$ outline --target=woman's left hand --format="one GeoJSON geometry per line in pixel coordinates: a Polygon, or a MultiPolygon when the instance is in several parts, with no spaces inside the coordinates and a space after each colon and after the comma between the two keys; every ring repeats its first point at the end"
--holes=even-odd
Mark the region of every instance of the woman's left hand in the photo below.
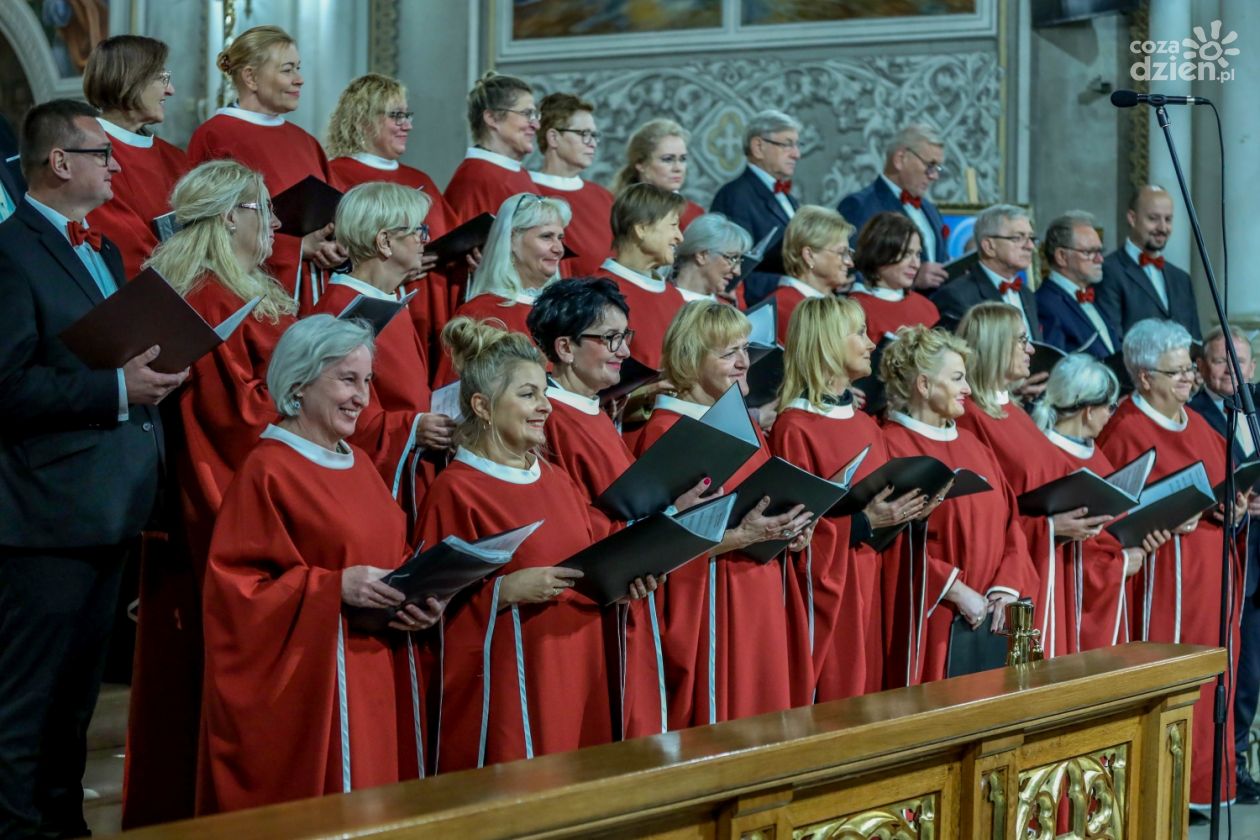
{"type": "Polygon", "coordinates": [[[418,604],[408,604],[397,612],[394,619],[389,623],[389,627],[407,632],[411,632],[426,629],[437,622],[445,608],[446,602],[441,602],[432,596],[428,596],[422,606],[418,604]]]}
{"type": "Polygon", "coordinates": [[[627,595],[617,601],[620,603],[625,603],[632,600],[638,600],[646,598],[652,593],[656,591],[659,585],[664,582],[666,576],[661,576],[659,579],[652,575],[647,575],[635,579],[630,583],[627,595]]]}
{"type": "Polygon", "coordinates": [[[804,551],[811,541],[817,520],[814,520],[793,539],[789,542],[788,549],[793,552],[797,552],[804,551]]]}
{"type": "Polygon", "coordinates": [[[456,425],[454,421],[446,415],[428,412],[421,417],[417,427],[417,440],[424,449],[445,450],[451,448],[456,425]]]}
{"type": "Polygon", "coordinates": [[[1005,626],[1005,606],[1017,600],[1016,596],[1006,592],[995,592],[988,595],[989,607],[993,615],[991,625],[992,633],[1001,633],[1005,626]]]}

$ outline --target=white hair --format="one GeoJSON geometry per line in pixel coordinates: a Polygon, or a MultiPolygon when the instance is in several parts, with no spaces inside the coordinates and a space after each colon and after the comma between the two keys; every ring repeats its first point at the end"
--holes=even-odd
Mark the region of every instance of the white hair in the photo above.
{"type": "Polygon", "coordinates": [[[268,390],[281,415],[294,418],[301,412],[301,402],[296,393],[320,376],[329,366],[339,361],[362,345],[374,354],[374,334],[370,325],[360,319],[343,320],[327,314],[317,314],[299,320],[287,328],[277,343],[267,368],[266,380],[268,390]]]}
{"type": "Polygon", "coordinates": [[[789,130],[801,131],[803,125],[790,115],[778,110],[768,109],[757,113],[750,119],[745,132],[743,148],[745,154],[749,153],[752,139],[759,137],[764,138],[768,135],[789,130]]]}
{"type": "MultiPolygon", "coordinates": [[[[567,202],[559,198],[545,197],[530,193],[520,193],[507,198],[500,207],[490,231],[480,266],[473,275],[468,293],[469,299],[489,292],[508,299],[515,298],[523,289],[522,282],[513,261],[513,246],[518,236],[527,230],[546,224],[568,225],[573,215],[567,202]]],[[[558,272],[548,282],[560,277],[558,272]]]]}
{"type": "Polygon", "coordinates": [[[1028,212],[1017,206],[1009,204],[995,204],[982,211],[977,215],[973,230],[974,239],[978,244],[981,239],[1001,235],[1002,223],[1024,219],[1029,219],[1028,212]]]}
{"type": "Polygon", "coordinates": [[[943,142],[937,129],[929,123],[920,121],[910,123],[903,127],[894,134],[885,149],[885,158],[891,158],[893,154],[902,149],[913,149],[917,146],[926,145],[943,146],[943,142]]]}
{"type": "Polygon", "coordinates": [[[1139,381],[1138,373],[1155,369],[1161,356],[1170,351],[1189,348],[1193,339],[1185,327],[1175,321],[1150,318],[1138,322],[1130,328],[1123,338],[1122,349],[1125,366],[1135,384],[1139,381]]]}
{"type": "Polygon", "coordinates": [[[750,249],[753,243],[751,235],[741,226],[720,213],[706,213],[693,220],[686,229],[683,240],[676,250],[676,264],[680,264],[700,253],[707,252],[715,253],[736,251],[743,253],[750,249]]]}
{"type": "Polygon", "coordinates": [[[1061,360],[1054,367],[1042,396],[1035,404],[1032,411],[1032,419],[1043,430],[1052,429],[1059,420],[1090,406],[1098,406],[1115,402],[1119,395],[1119,383],[1111,369],[1090,355],[1081,353],[1071,353],[1061,360]]]}

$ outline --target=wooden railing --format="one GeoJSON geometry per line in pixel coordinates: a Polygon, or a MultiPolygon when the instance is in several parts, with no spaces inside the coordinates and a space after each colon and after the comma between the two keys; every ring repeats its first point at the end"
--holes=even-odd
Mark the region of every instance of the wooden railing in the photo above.
{"type": "Polygon", "coordinates": [[[1072,836],[1179,840],[1185,837],[1190,776],[1191,712],[1201,686],[1226,664],[1223,650],[1193,646],[1136,643],[1053,660],[781,713],[374,789],[145,829],[127,837],[208,840],[326,837],[417,838],[599,837],[812,840],[1025,838],[1040,825],[1039,837],[1072,836]]]}

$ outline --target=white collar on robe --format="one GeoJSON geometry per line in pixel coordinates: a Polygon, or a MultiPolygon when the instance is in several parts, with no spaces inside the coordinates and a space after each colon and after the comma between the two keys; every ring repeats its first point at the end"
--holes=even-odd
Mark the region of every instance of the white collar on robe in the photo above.
{"type": "Polygon", "coordinates": [[[660,393],[656,398],[653,409],[664,409],[699,420],[711,406],[703,405],[676,397],[660,393]]]}
{"type": "Polygon", "coordinates": [[[528,174],[533,182],[553,189],[572,192],[579,191],[583,188],[584,183],[580,176],[562,176],[535,171],[530,171],[528,174]]]}
{"type": "Polygon", "coordinates": [[[516,172],[523,171],[520,162],[501,154],[477,147],[468,147],[465,154],[465,159],[473,159],[485,161],[510,171],[516,172]]]}
{"type": "Polygon", "coordinates": [[[838,420],[851,419],[856,415],[852,401],[846,404],[832,406],[825,410],[821,410],[811,402],[803,398],[796,398],[787,405],[787,409],[796,409],[838,420]]]}
{"type": "Polygon", "coordinates": [[[958,428],[952,421],[946,427],[939,427],[931,426],[902,412],[890,411],[888,415],[888,419],[922,436],[939,441],[952,441],[958,439],[958,428]]]}
{"type": "Polygon", "coordinates": [[[1186,419],[1179,421],[1171,420],[1153,407],[1139,394],[1135,392],[1131,398],[1134,404],[1150,419],[1163,429],[1174,432],[1180,432],[1185,430],[1188,424],[1188,415],[1184,406],[1181,410],[1182,416],[1186,419]]]}
{"type": "Polygon", "coordinates": [[[795,278],[785,276],[781,276],[777,286],[791,288],[796,290],[807,298],[820,298],[825,296],[824,293],[809,285],[795,278]]]}
{"type": "Polygon", "coordinates": [[[138,148],[152,148],[155,138],[151,135],[145,135],[127,130],[101,117],[97,117],[97,121],[103,130],[112,138],[126,145],[138,148]]]}
{"type": "Polygon", "coordinates": [[[1060,449],[1081,460],[1088,460],[1093,457],[1095,450],[1093,440],[1086,444],[1080,443],[1052,429],[1043,430],[1047,438],[1060,449]]]}
{"type": "Polygon", "coordinates": [[[237,106],[227,106],[216,111],[216,115],[222,115],[237,118],[257,125],[273,127],[283,125],[286,121],[284,117],[277,115],[270,115],[243,109],[237,106]]]}
{"type": "Polygon", "coordinates": [[[399,169],[399,161],[388,159],[381,156],[365,152],[356,152],[349,157],[365,165],[380,170],[391,171],[399,169]]]}
{"type": "Polygon", "coordinates": [[[699,301],[713,301],[717,299],[714,295],[707,295],[690,290],[679,286],[675,286],[686,302],[699,301]]]}
{"type": "Polygon", "coordinates": [[[548,399],[561,402],[578,410],[585,414],[593,416],[598,414],[600,410],[598,397],[589,397],[567,390],[553,380],[549,382],[545,393],[548,399]]]}
{"type": "Polygon", "coordinates": [[[287,445],[303,457],[320,466],[336,470],[346,470],[352,468],[354,463],[353,451],[342,440],[337,443],[338,451],[333,451],[274,424],[269,424],[260,435],[261,439],[275,440],[287,445]]]}
{"type": "Polygon", "coordinates": [[[539,460],[535,458],[533,464],[528,469],[524,469],[507,466],[478,455],[461,446],[457,450],[454,460],[465,464],[485,474],[512,484],[525,485],[534,483],[540,478],[540,469],[539,460]]]}
{"type": "Polygon", "coordinates": [[[630,269],[610,257],[601,264],[601,268],[646,290],[655,293],[663,293],[666,289],[667,283],[663,280],[649,276],[630,269]]]}
{"type": "Polygon", "coordinates": [[[344,286],[366,297],[374,299],[395,301],[399,300],[396,296],[377,288],[366,282],[345,273],[332,274],[330,280],[331,284],[344,286]]]}
{"type": "Polygon", "coordinates": [[[877,286],[870,286],[860,283],[856,283],[850,290],[850,294],[865,294],[881,300],[893,302],[902,302],[906,297],[906,290],[902,289],[893,289],[877,286]]]}
{"type": "Polygon", "coordinates": [[[1000,390],[995,393],[995,402],[1001,406],[1009,405],[1011,401],[1009,390],[1000,390]]]}

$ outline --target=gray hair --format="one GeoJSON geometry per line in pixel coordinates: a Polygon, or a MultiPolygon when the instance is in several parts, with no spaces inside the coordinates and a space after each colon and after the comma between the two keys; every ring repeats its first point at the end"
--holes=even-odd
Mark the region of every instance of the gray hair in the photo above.
{"type": "Polygon", "coordinates": [[[374,332],[367,322],[358,319],[342,320],[327,314],[315,314],[299,320],[286,329],[275,347],[268,365],[266,377],[267,387],[280,414],[286,417],[296,417],[300,413],[301,403],[297,393],[320,376],[330,365],[340,360],[362,345],[374,354],[374,332]]]}
{"type": "MultiPolygon", "coordinates": [[[[1219,324],[1210,330],[1204,337],[1203,342],[1204,349],[1211,343],[1222,340],[1226,332],[1219,324]]],[[[1229,328],[1229,333],[1236,342],[1240,342],[1250,347],[1251,342],[1247,335],[1238,328],[1231,324],[1229,328]]]]}
{"type": "MultiPolygon", "coordinates": [[[[492,293],[510,299],[522,291],[522,282],[513,261],[513,246],[516,236],[529,229],[547,224],[559,224],[567,227],[573,215],[568,203],[561,198],[544,197],[531,193],[520,193],[507,198],[499,208],[484,249],[482,262],[472,278],[468,294],[469,299],[483,294],[492,293]]],[[[547,282],[559,277],[559,272],[547,282]]]]}
{"type": "Polygon", "coordinates": [[[928,122],[912,122],[901,128],[891,139],[885,149],[885,158],[890,158],[898,151],[904,148],[910,149],[924,144],[929,145],[944,146],[943,141],[937,129],[928,122]]]}
{"type": "Polygon", "coordinates": [[[1167,352],[1179,349],[1189,349],[1192,339],[1185,327],[1175,321],[1152,318],[1147,318],[1133,325],[1123,338],[1122,349],[1125,366],[1134,382],[1139,382],[1139,372],[1155,369],[1159,362],[1159,358],[1167,352]]]}
{"type": "Polygon", "coordinates": [[[1082,353],[1071,353],[1061,360],[1054,366],[1042,396],[1035,404],[1032,411],[1032,417],[1037,426],[1044,430],[1051,430],[1062,417],[1069,416],[1086,407],[1113,403],[1118,399],[1120,387],[1117,378],[1110,368],[1090,355],[1082,353]]]}
{"type": "Polygon", "coordinates": [[[751,141],[755,138],[789,130],[802,131],[802,124],[790,115],[778,110],[768,109],[757,113],[751,117],[745,131],[743,149],[746,156],[750,151],[751,141]]]}
{"type": "Polygon", "coordinates": [[[676,264],[681,265],[699,253],[708,252],[716,253],[737,251],[741,253],[748,251],[752,247],[753,241],[751,235],[741,226],[720,213],[706,213],[693,220],[686,229],[683,241],[676,250],[676,264]]]}
{"type": "Polygon", "coordinates": [[[985,238],[1001,235],[1000,231],[1003,223],[1029,218],[1028,212],[1018,206],[1007,204],[995,204],[980,212],[976,218],[973,231],[974,239],[978,246],[980,241],[985,238]]]}
{"type": "Polygon", "coordinates": [[[1047,228],[1044,239],[1044,254],[1048,264],[1055,266],[1054,255],[1059,248],[1075,248],[1075,227],[1080,226],[1087,226],[1093,228],[1097,226],[1094,216],[1085,211],[1075,210],[1067,212],[1052,220],[1047,228]]]}

